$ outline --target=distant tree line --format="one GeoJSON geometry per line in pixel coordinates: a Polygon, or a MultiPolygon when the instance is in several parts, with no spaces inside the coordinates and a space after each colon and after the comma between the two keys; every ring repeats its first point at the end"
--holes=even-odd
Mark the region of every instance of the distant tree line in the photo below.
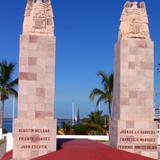
{"type": "Polygon", "coordinates": [[[102,89],[96,88],[94,88],[91,92],[89,96],[90,100],[93,101],[97,98],[97,102],[96,103],[97,109],[95,112],[91,112],[86,118],[82,119],[80,124],[77,124],[73,126],[71,124],[63,123],[63,127],[60,129],[58,129],[58,134],[73,135],[105,135],[109,133],[109,117],[111,114],[111,108],[113,96],[113,80],[114,82],[113,74],[109,74],[109,75],[102,71],[101,71],[96,75],[101,77],[101,81],[102,89]],[[102,115],[103,112],[99,110],[98,111],[98,107],[101,102],[103,102],[107,105],[108,104],[109,115],[102,115]]]}
{"type": "Polygon", "coordinates": [[[108,133],[109,129],[109,116],[104,115],[103,117],[102,112],[103,111],[96,110],[98,111],[92,112],[85,118],[81,119],[81,122],[72,126],[72,124],[70,123],[65,123],[65,121],[62,125],[62,128],[58,128],[58,134],[63,135],[106,135],[108,133]]]}

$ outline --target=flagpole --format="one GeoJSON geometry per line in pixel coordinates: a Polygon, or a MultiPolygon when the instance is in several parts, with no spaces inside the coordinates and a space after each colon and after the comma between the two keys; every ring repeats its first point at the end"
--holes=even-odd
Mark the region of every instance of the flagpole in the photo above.
{"type": "Polygon", "coordinates": [[[72,102],[72,127],[74,124],[74,119],[75,117],[74,118],[75,114],[75,105],[74,107],[75,103],[73,99],[72,102]]]}

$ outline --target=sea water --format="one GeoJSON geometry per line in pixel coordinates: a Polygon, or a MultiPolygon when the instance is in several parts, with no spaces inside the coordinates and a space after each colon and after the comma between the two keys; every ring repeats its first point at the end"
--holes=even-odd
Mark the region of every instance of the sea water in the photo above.
{"type": "Polygon", "coordinates": [[[12,132],[12,119],[4,119],[3,122],[3,128],[7,130],[7,132],[12,132]]]}
{"type": "MultiPolygon", "coordinates": [[[[11,118],[6,118],[8,119],[4,119],[3,122],[3,128],[7,130],[7,132],[12,132],[12,127],[13,129],[12,125],[13,123],[11,122],[13,122],[11,118]]],[[[61,128],[63,127],[63,124],[64,122],[68,124],[71,124],[71,120],[69,119],[58,119],[57,122],[58,127],[61,128]]]]}

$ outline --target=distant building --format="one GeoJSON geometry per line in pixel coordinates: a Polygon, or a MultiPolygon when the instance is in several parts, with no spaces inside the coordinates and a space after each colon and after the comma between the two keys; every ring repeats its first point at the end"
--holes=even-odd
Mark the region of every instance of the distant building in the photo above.
{"type": "Polygon", "coordinates": [[[80,123],[80,113],[79,108],[78,106],[77,117],[77,123],[80,123]]]}
{"type": "Polygon", "coordinates": [[[79,105],[75,114],[74,124],[78,124],[81,123],[80,116],[80,114],[79,105]]]}

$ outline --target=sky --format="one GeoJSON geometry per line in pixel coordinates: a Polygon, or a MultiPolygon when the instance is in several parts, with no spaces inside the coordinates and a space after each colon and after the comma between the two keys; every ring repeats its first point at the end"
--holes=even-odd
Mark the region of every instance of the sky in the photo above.
{"type": "MultiPolygon", "coordinates": [[[[117,40],[121,14],[125,0],[52,0],[52,5],[54,10],[55,34],[57,39],[56,50],[56,66],[55,109],[56,118],[71,118],[71,108],[72,100],[75,100],[75,107],[79,106],[81,117],[87,116],[90,112],[95,110],[96,106],[94,102],[90,102],[89,95],[92,89],[96,87],[100,89],[100,78],[96,76],[98,71],[102,70],[109,74],[113,72],[114,64],[113,65],[114,57],[114,45],[117,40]]],[[[18,76],[19,39],[19,37],[22,32],[22,27],[24,11],[26,4],[26,0],[7,0],[1,1],[0,10],[0,18],[1,22],[0,29],[0,60],[4,60],[17,63],[14,78],[18,76]]],[[[155,93],[160,89],[160,73],[158,74],[156,70],[158,62],[159,64],[160,62],[160,1],[159,0],[145,0],[149,17],[151,38],[155,43],[155,93]]],[[[6,118],[12,116],[12,102],[11,99],[6,103],[5,114],[6,118]]],[[[100,104],[104,114],[107,112],[107,106],[104,104],[100,104]]],[[[160,102],[159,96],[155,96],[155,105],[157,106],[160,102]]]]}

